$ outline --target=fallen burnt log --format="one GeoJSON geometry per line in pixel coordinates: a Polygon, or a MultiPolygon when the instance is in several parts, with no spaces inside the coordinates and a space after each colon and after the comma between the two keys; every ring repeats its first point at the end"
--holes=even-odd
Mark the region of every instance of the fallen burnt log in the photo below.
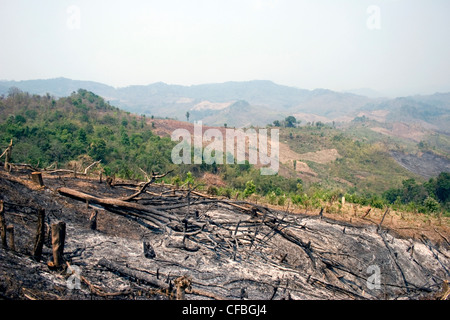
{"type": "MultiPolygon", "coordinates": [[[[163,281],[158,279],[153,275],[147,272],[132,269],[109,260],[103,258],[98,261],[98,265],[105,268],[110,271],[118,274],[125,277],[138,281],[147,283],[153,287],[159,289],[161,293],[166,295],[172,299],[176,293],[178,295],[179,288],[178,287],[176,291],[173,285],[177,283],[177,279],[180,283],[185,277],[175,277],[173,280],[166,277],[167,281],[163,281]]],[[[225,300],[225,297],[197,288],[193,288],[191,284],[189,289],[185,293],[190,294],[211,298],[215,300],[225,300]]],[[[178,296],[177,299],[181,299],[178,296]]]]}
{"type": "Polygon", "coordinates": [[[98,266],[104,267],[113,272],[115,272],[128,277],[144,281],[153,286],[170,292],[169,284],[155,278],[147,273],[140,271],[131,269],[108,260],[103,258],[98,261],[98,266]]]}
{"type": "Polygon", "coordinates": [[[123,200],[108,198],[101,198],[94,196],[75,190],[63,187],[56,190],[61,194],[73,198],[94,204],[100,205],[106,208],[120,208],[129,210],[129,214],[148,221],[155,224],[157,226],[163,228],[162,222],[167,222],[173,219],[171,216],[163,212],[148,206],[144,206],[136,203],[128,202],[123,200]],[[147,215],[144,213],[150,213],[154,216],[147,215]],[[135,213],[134,211],[140,212],[141,214],[135,213]]]}

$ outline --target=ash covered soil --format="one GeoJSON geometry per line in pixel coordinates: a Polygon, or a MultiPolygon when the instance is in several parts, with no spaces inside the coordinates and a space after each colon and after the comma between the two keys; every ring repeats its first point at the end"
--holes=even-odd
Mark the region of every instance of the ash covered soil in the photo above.
{"type": "Polygon", "coordinates": [[[207,197],[195,192],[174,190],[168,185],[151,184],[138,196],[126,202],[138,205],[133,208],[89,202],[61,193],[61,188],[74,190],[103,199],[118,199],[135,193],[137,189],[131,184],[111,187],[95,178],[43,175],[45,187],[38,187],[32,183],[27,173],[0,171],[0,200],[4,201],[6,224],[14,226],[15,250],[0,249],[0,298],[8,299],[174,299],[180,281],[185,281],[185,299],[277,299],[436,299],[440,296],[445,281],[450,278],[450,257],[448,240],[448,227],[439,228],[442,242],[423,235],[413,238],[402,236],[384,227],[378,228],[376,224],[354,224],[316,215],[294,214],[245,202],[207,197]],[[52,260],[52,249],[48,226],[59,221],[66,222],[66,232],[63,269],[50,269],[47,262],[52,260]],[[46,234],[41,260],[33,260],[32,253],[37,227],[39,207],[45,209],[46,234]],[[96,230],[90,229],[89,218],[96,209],[98,213],[96,230]]]}

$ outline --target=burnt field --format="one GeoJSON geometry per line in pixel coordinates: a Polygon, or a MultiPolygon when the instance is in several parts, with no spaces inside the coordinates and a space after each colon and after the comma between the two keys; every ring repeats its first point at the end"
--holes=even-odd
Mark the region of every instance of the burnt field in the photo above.
{"type": "Polygon", "coordinates": [[[439,173],[449,171],[450,169],[450,161],[446,158],[442,156],[437,155],[430,152],[426,152],[420,155],[408,154],[396,151],[391,151],[392,156],[401,166],[410,171],[418,174],[427,179],[437,176],[439,173]]]}
{"type": "Polygon", "coordinates": [[[160,299],[224,299],[229,300],[332,299],[336,300],[371,299],[440,299],[450,274],[450,257],[447,228],[434,227],[442,241],[437,241],[419,233],[414,237],[407,237],[392,231],[381,220],[376,223],[352,223],[336,220],[321,214],[307,215],[266,207],[252,203],[208,196],[186,186],[181,187],[159,184],[153,174],[146,182],[128,181],[102,181],[92,177],[42,173],[44,186],[39,186],[30,179],[30,172],[17,170],[10,173],[1,170],[0,175],[0,198],[3,202],[5,225],[13,226],[5,233],[6,247],[0,248],[0,297],[4,299],[56,300],[121,299],[127,300],[160,299]],[[52,231],[53,226],[62,221],[64,226],[60,261],[55,261],[55,235],[52,231]],[[36,256],[40,220],[42,229],[42,251],[36,256]]]}

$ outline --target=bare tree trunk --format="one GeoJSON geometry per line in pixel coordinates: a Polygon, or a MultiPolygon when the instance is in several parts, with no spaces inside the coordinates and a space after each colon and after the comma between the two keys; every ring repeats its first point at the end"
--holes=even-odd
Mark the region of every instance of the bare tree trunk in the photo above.
{"type": "Polygon", "coordinates": [[[95,210],[90,217],[89,222],[90,220],[90,229],[92,230],[96,230],[97,226],[97,218],[98,212],[99,211],[95,210]]]}
{"type": "Polygon", "coordinates": [[[144,256],[149,259],[152,259],[156,257],[156,254],[151,244],[148,240],[144,240],[143,243],[144,256]]]}
{"type": "Polygon", "coordinates": [[[39,209],[38,212],[38,223],[37,230],[33,252],[33,257],[34,255],[35,260],[40,261],[41,258],[45,235],[45,210],[43,209],[39,209]]]}
{"type": "Polygon", "coordinates": [[[6,222],[4,212],[4,207],[3,200],[0,200],[0,219],[1,237],[2,245],[3,249],[7,249],[7,245],[6,228],[6,222]]]}
{"type": "Polygon", "coordinates": [[[31,174],[32,180],[35,184],[40,186],[41,187],[45,186],[44,185],[42,177],[42,173],[40,172],[32,172],[31,174]]]}
{"type": "Polygon", "coordinates": [[[66,231],[66,226],[65,222],[59,222],[51,225],[52,235],[53,260],[53,262],[49,262],[49,266],[52,267],[58,268],[62,265],[63,261],[63,255],[65,239],[66,231]]]}
{"type": "Polygon", "coordinates": [[[9,164],[12,152],[12,148],[13,144],[12,138],[11,141],[8,147],[5,152],[5,161],[4,168],[6,171],[10,171],[11,166],[9,164]]]}
{"type": "Polygon", "coordinates": [[[8,225],[6,229],[9,236],[9,246],[12,251],[15,251],[16,249],[15,250],[14,233],[14,226],[12,225],[8,225]]]}

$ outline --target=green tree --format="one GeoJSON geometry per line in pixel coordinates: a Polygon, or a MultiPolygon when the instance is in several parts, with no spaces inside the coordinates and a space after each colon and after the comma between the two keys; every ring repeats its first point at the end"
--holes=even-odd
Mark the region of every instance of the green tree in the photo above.
{"type": "Polygon", "coordinates": [[[82,144],[83,142],[83,144],[87,142],[87,134],[85,130],[86,129],[81,128],[78,132],[78,139],[82,144]]]}
{"type": "Polygon", "coordinates": [[[427,193],[424,187],[416,183],[415,179],[412,178],[410,179],[405,180],[402,182],[403,186],[403,192],[402,199],[403,203],[408,203],[413,201],[416,202],[421,203],[427,197],[427,193]]]}
{"type": "Polygon", "coordinates": [[[89,151],[88,153],[93,159],[97,160],[101,160],[106,163],[107,161],[105,160],[107,155],[107,145],[105,140],[103,139],[95,139],[90,145],[89,151]]]}
{"type": "Polygon", "coordinates": [[[127,132],[124,127],[121,127],[120,132],[121,140],[121,144],[125,146],[129,146],[130,144],[130,140],[127,132]]]}
{"type": "Polygon", "coordinates": [[[440,208],[440,206],[438,202],[433,198],[432,197],[428,197],[424,200],[423,204],[427,211],[428,212],[433,213],[437,212],[440,208]]]}
{"type": "Polygon", "coordinates": [[[285,126],[288,127],[295,127],[295,126],[297,122],[296,118],[293,116],[288,116],[285,120],[285,126]]]}
{"type": "Polygon", "coordinates": [[[24,116],[20,115],[16,115],[15,118],[15,122],[19,124],[21,124],[21,125],[26,123],[26,118],[24,116]]]}
{"type": "Polygon", "coordinates": [[[441,202],[445,203],[449,200],[450,194],[450,173],[448,172],[444,172],[440,173],[436,180],[436,190],[435,192],[437,197],[441,202]]]}

